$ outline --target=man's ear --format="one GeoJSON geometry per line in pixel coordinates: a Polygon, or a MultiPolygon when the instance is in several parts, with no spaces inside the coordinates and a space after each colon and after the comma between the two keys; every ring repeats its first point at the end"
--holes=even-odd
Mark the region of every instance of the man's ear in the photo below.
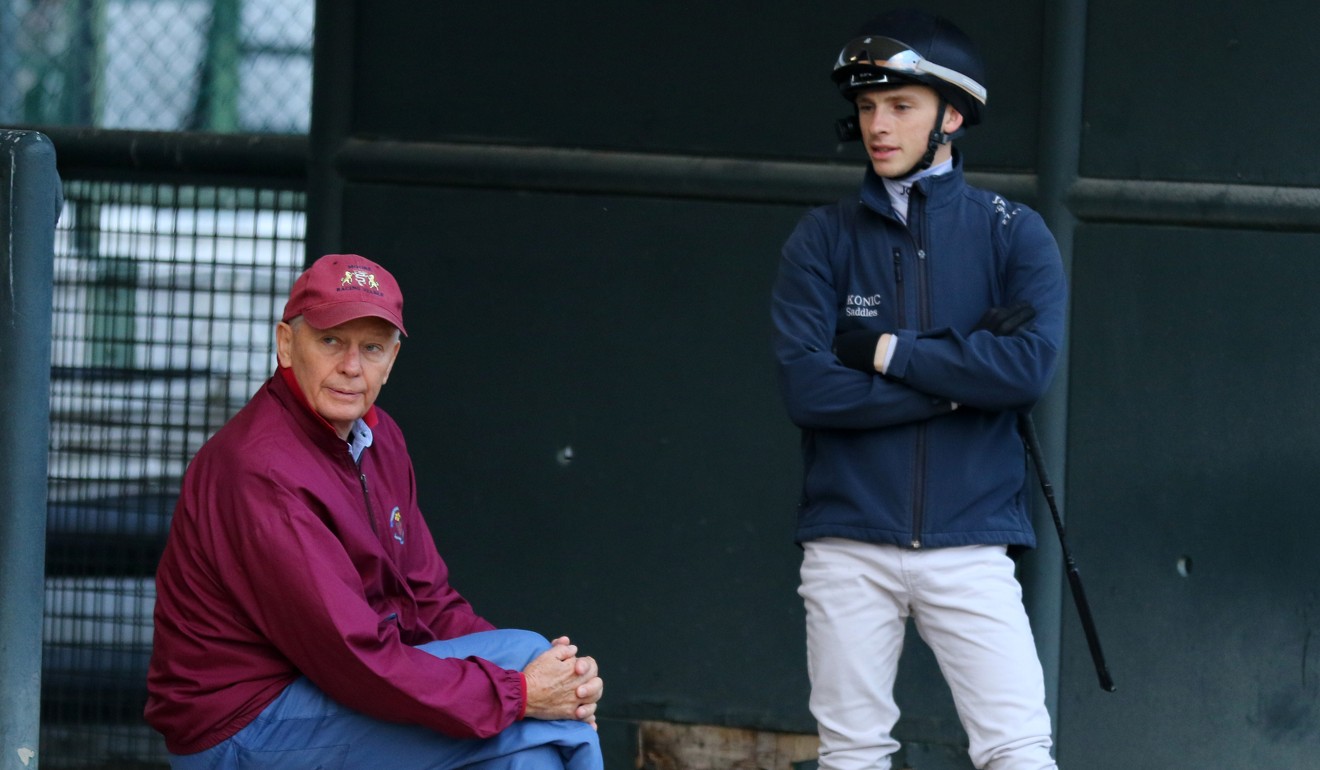
{"type": "Polygon", "coordinates": [[[382,385],[387,383],[391,371],[401,348],[401,340],[396,337],[393,343],[393,348],[388,361],[382,380],[382,385]]]}
{"type": "Polygon", "coordinates": [[[951,105],[948,105],[945,110],[944,117],[942,124],[942,130],[946,135],[951,134],[961,128],[964,122],[964,115],[951,105]]]}
{"type": "Polygon", "coordinates": [[[275,330],[277,359],[281,367],[288,368],[292,366],[292,355],[293,329],[287,322],[282,321],[277,323],[275,330]]]}

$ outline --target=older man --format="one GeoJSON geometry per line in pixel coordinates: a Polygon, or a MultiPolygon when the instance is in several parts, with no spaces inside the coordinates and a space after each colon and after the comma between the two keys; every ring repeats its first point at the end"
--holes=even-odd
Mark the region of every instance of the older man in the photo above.
{"type": "Polygon", "coordinates": [[[149,672],[146,719],[165,736],[173,768],[601,768],[594,716],[603,687],[594,659],[581,656],[565,636],[551,642],[533,632],[494,629],[454,590],[417,503],[414,471],[399,426],[373,403],[388,379],[405,334],[400,287],[384,267],[357,255],[326,255],[297,279],[276,330],[278,370],[245,407],[203,446],[188,469],[158,573],[154,649],[149,672]]]}

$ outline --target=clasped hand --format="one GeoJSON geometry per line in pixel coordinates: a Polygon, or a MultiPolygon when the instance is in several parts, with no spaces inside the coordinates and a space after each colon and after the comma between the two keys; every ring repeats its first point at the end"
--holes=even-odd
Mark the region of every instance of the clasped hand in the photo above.
{"type": "Polygon", "coordinates": [[[572,645],[566,636],[553,640],[551,648],[537,657],[522,670],[527,684],[527,705],[526,716],[545,720],[564,719],[577,719],[596,727],[596,709],[603,692],[603,684],[595,659],[586,656],[578,657],[576,645],[572,645]]]}

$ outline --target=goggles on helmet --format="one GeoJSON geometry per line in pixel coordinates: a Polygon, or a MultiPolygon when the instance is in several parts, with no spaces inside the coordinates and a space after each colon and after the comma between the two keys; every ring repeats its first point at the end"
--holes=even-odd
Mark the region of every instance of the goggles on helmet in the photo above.
{"type": "Polygon", "coordinates": [[[887,82],[882,74],[869,72],[873,68],[922,81],[926,76],[933,77],[950,84],[964,91],[981,104],[985,104],[987,95],[986,88],[971,78],[954,70],[929,61],[904,43],[890,38],[878,36],[865,36],[851,41],[843,48],[834,67],[835,79],[843,83],[845,76],[847,88],[861,88],[887,82]],[[840,72],[855,67],[856,71],[840,72]]]}

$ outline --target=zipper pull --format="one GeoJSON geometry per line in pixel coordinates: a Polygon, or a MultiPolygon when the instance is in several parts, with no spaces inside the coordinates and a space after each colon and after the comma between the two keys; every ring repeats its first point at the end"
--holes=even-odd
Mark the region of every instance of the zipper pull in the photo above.
{"type": "Polygon", "coordinates": [[[893,250],[893,256],[896,283],[901,284],[903,280],[902,271],[902,255],[899,248],[895,247],[893,250]]]}
{"type": "Polygon", "coordinates": [[[368,480],[365,472],[359,469],[359,478],[362,490],[366,515],[373,532],[378,534],[379,530],[373,513],[368,485],[368,480]]]}

